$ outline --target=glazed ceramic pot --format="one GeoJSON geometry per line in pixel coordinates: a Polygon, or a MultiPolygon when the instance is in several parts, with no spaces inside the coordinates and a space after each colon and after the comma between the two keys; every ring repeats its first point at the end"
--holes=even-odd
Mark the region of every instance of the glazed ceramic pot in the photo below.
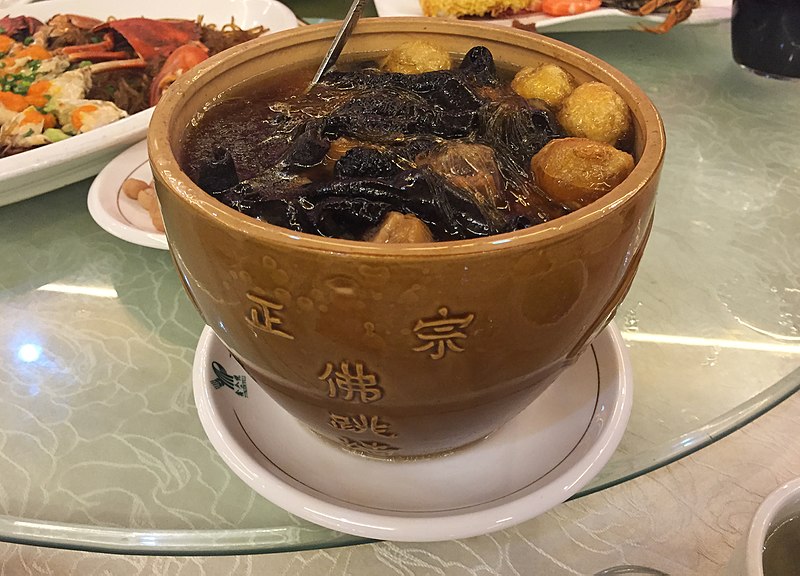
{"type": "Polygon", "coordinates": [[[417,245],[380,245],[305,235],[248,218],[204,193],[182,171],[179,162],[185,128],[204,108],[233,86],[253,77],[316,67],[337,31],[338,23],[307,27],[264,37],[218,54],[178,80],[157,106],[149,130],[149,153],[172,256],[189,294],[203,318],[251,375],[278,403],[320,435],[351,450],[378,457],[405,457],[442,453],[482,439],[520,412],[575,360],[612,317],[632,281],[652,223],[656,188],[666,143],[661,120],[647,96],[627,78],[604,62],[555,40],[521,31],[461,22],[417,18],[361,20],[342,59],[370,59],[413,37],[439,42],[458,55],[479,44],[489,48],[500,65],[514,69],[542,61],[557,61],[582,82],[596,79],[613,87],[632,109],[637,164],[630,176],[601,200],[557,220],[520,231],[481,239],[417,245]]]}

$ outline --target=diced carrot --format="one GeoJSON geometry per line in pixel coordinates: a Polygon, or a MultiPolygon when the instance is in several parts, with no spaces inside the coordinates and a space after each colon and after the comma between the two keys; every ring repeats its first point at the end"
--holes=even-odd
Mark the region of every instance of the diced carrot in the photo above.
{"type": "Polygon", "coordinates": [[[97,110],[97,106],[88,104],[75,108],[71,114],[70,119],[72,126],[75,132],[79,131],[83,124],[83,120],[82,113],[89,113],[97,110]]]}
{"type": "Polygon", "coordinates": [[[44,118],[43,129],[56,128],[57,120],[54,114],[50,113],[47,113],[43,115],[44,118]]]}
{"type": "Polygon", "coordinates": [[[16,43],[9,35],[0,34],[0,53],[4,53],[9,51],[11,47],[16,43]]]}
{"type": "Polygon", "coordinates": [[[24,96],[10,92],[0,92],[0,105],[9,110],[16,112],[20,112],[26,108],[28,104],[24,96]]]}
{"type": "Polygon", "coordinates": [[[551,16],[564,16],[582,13],[597,9],[601,6],[601,0],[542,0],[542,11],[551,16]]]}
{"type": "Polygon", "coordinates": [[[23,113],[23,118],[19,125],[32,124],[36,124],[41,123],[44,125],[46,121],[45,115],[39,112],[33,107],[28,107],[23,113]]]}
{"type": "Polygon", "coordinates": [[[52,57],[51,53],[42,46],[36,44],[32,44],[15,53],[16,58],[28,57],[32,59],[41,60],[48,59],[52,57]]]}
{"type": "Polygon", "coordinates": [[[51,82],[47,80],[39,80],[32,83],[25,98],[30,105],[42,108],[47,104],[48,100],[45,93],[51,85],[51,82]]]}

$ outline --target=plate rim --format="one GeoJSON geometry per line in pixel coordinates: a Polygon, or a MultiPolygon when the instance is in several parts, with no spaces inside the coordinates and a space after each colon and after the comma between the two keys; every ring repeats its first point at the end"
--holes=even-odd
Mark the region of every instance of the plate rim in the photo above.
{"type": "MultiPolygon", "coordinates": [[[[500,505],[481,508],[477,505],[460,512],[443,515],[411,517],[358,510],[323,500],[287,482],[265,468],[238,443],[217,415],[216,403],[204,378],[203,354],[218,338],[209,326],[203,328],[195,353],[192,370],[192,388],[201,424],[214,449],[237,476],[261,496],[290,513],[327,528],[358,537],[414,542],[449,540],[477,536],[510,527],[533,518],[566,501],[588,483],[608,462],[622,438],[631,414],[633,387],[630,359],[620,331],[612,321],[597,337],[609,337],[613,357],[620,368],[613,379],[616,398],[610,414],[604,417],[605,424],[595,439],[588,441],[586,435],[574,446],[573,451],[586,442],[591,442],[590,450],[568,468],[558,473],[539,489],[524,491],[520,497],[508,499],[504,496],[500,505]],[[544,494],[546,489],[566,480],[568,485],[553,489],[560,496],[555,499],[544,494]],[[425,523],[424,533],[420,533],[419,525],[425,523]]],[[[591,426],[598,418],[596,406],[586,426],[591,426]]],[[[542,477],[558,471],[563,462],[542,477]]]]}

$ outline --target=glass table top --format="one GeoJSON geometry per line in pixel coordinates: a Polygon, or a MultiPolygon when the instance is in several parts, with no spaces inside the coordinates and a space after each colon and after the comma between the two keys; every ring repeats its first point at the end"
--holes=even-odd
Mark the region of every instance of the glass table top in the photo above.
{"type": "MultiPolygon", "coordinates": [[[[352,544],[363,540],[325,530],[292,516],[255,494],[224,465],[202,431],[191,392],[191,361],[203,325],[181,287],[167,252],[129,244],[104,232],[92,220],[86,207],[88,180],[0,209],[0,241],[3,247],[0,292],[0,540],[91,550],[165,554],[222,554],[292,550],[352,544]]],[[[607,466],[580,495],[599,490],[665,464],[737,428],[800,388],[800,138],[800,84],[766,80],[739,69],[730,58],[728,25],[704,27],[680,26],[662,37],[633,31],[563,34],[556,37],[599,56],[629,75],[649,94],[663,115],[668,142],[653,231],[636,279],[616,318],[632,358],[635,388],[633,413],[622,443],[607,466]]],[[[288,2],[300,16],[336,17],[348,3],[320,3],[288,2]]]]}

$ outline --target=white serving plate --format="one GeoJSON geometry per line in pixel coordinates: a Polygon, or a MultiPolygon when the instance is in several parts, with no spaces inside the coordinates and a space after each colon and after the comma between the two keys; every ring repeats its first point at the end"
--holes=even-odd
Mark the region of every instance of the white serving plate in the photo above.
{"type": "MultiPolygon", "coordinates": [[[[650,26],[661,23],[666,17],[662,14],[652,15],[644,17],[633,16],[619,10],[607,8],[600,9],[572,16],[552,17],[542,14],[535,14],[511,18],[482,18],[477,21],[504,26],[511,26],[515,19],[524,24],[536,24],[537,31],[549,33],[556,32],[601,31],[631,29],[643,24],[650,26]]],[[[729,20],[731,16],[731,0],[702,0],[700,8],[695,9],[690,17],[679,25],[707,25],[729,20]]],[[[374,0],[379,17],[400,16],[424,16],[418,0],[374,0]]]]}
{"type": "MultiPolygon", "coordinates": [[[[145,137],[152,112],[152,108],[90,132],[14,155],[0,160],[0,206],[29,198],[96,174],[112,159],[123,150],[145,137]]],[[[273,32],[297,27],[297,19],[291,10],[283,4],[274,0],[198,0],[175,2],[156,0],[110,3],[105,0],[46,0],[29,4],[14,5],[7,10],[10,16],[29,15],[45,21],[57,13],[71,13],[105,19],[111,16],[118,18],[137,17],[194,19],[202,13],[205,22],[223,25],[233,17],[238,25],[244,28],[263,25],[273,32]]]]}
{"type": "Polygon", "coordinates": [[[434,541],[470,537],[510,527],[534,517],[567,500],[588,483],[608,461],[622,437],[631,412],[632,392],[631,368],[624,343],[617,328],[612,324],[595,340],[585,354],[524,411],[485,440],[449,454],[426,459],[385,461],[355,455],[317,436],[282,409],[246,373],[208,326],[198,342],[193,369],[193,390],[200,420],[213,446],[232,470],[257,493],[293,514],[330,529],[362,537],[400,541],[434,541]]]}

